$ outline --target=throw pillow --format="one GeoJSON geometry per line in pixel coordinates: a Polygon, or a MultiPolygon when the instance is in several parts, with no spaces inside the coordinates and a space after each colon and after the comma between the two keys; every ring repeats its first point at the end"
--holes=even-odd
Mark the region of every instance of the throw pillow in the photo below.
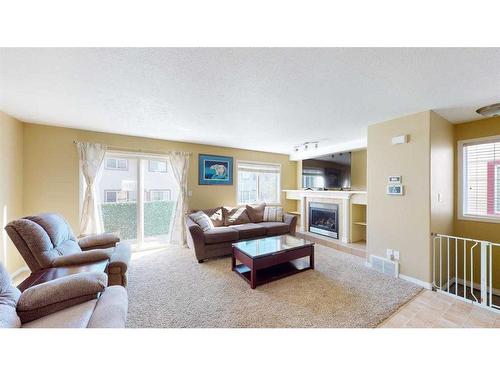
{"type": "Polygon", "coordinates": [[[221,206],[216,208],[210,209],[204,209],[200,211],[203,211],[210,219],[215,227],[219,227],[224,226],[223,210],[221,206]]]}
{"type": "Polygon", "coordinates": [[[277,222],[275,221],[282,222],[283,220],[283,208],[280,206],[266,206],[264,210],[263,221],[270,222],[268,221],[277,222]]]}
{"type": "Polygon", "coordinates": [[[238,207],[232,208],[224,207],[223,210],[224,210],[224,214],[225,224],[227,226],[231,225],[246,224],[251,222],[249,218],[245,207],[238,207]]]}
{"type": "Polygon", "coordinates": [[[250,219],[253,223],[258,223],[263,221],[264,212],[266,205],[267,204],[263,203],[262,204],[255,206],[246,205],[246,207],[247,213],[250,219]]]}
{"type": "Polygon", "coordinates": [[[191,219],[197,224],[201,227],[201,229],[205,232],[209,230],[214,229],[214,226],[208,215],[202,211],[198,211],[190,215],[191,219]]]}

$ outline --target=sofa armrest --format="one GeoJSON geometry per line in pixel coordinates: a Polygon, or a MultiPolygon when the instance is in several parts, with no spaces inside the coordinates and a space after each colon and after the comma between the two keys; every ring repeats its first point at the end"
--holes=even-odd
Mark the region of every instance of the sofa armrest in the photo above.
{"type": "Polygon", "coordinates": [[[128,297],[126,289],[124,287],[116,285],[117,286],[111,286],[105,289],[98,299],[96,306],[88,324],[88,328],[124,328],[126,322],[128,306],[128,297]]]}
{"type": "Polygon", "coordinates": [[[111,254],[110,250],[98,249],[90,250],[62,256],[60,256],[54,259],[51,265],[54,267],[61,267],[95,262],[108,259],[110,258],[111,254]]]}
{"type": "Polygon", "coordinates": [[[110,233],[101,233],[103,234],[90,235],[83,237],[78,240],[78,244],[83,251],[94,249],[99,249],[115,247],[120,240],[120,238],[114,234],[110,233]]]}
{"type": "Polygon", "coordinates": [[[283,221],[289,225],[290,229],[290,233],[291,235],[295,235],[296,231],[297,220],[297,216],[296,215],[288,214],[284,214],[283,219],[283,221]]]}
{"type": "MultiPolygon", "coordinates": [[[[124,243],[119,243],[111,253],[110,260],[108,265],[108,269],[113,268],[118,268],[121,274],[125,274],[128,268],[128,264],[130,263],[131,255],[131,249],[129,245],[124,243]]],[[[113,271],[112,273],[117,273],[113,271]]]]}
{"type": "Polygon", "coordinates": [[[107,274],[100,272],[84,272],[67,276],[36,285],[27,289],[22,293],[17,305],[17,313],[23,323],[31,321],[81,303],[97,298],[98,294],[104,291],[108,281],[107,274]]]}
{"type": "Polygon", "coordinates": [[[186,221],[187,243],[189,248],[195,251],[196,256],[199,261],[202,261],[205,257],[205,238],[204,233],[201,227],[197,224],[188,216],[186,216],[186,221]]]}

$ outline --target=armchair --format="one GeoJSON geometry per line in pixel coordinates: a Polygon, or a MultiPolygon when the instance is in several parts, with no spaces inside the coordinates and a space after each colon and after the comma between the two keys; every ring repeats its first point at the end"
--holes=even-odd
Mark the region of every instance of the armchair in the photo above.
{"type": "Polygon", "coordinates": [[[130,260],[130,246],[120,242],[119,238],[111,234],[94,235],[76,239],[70,227],[63,217],[54,213],[44,213],[34,216],[30,216],[10,222],[5,228],[9,236],[26,262],[32,273],[49,268],[76,265],[105,260],[109,261],[106,270],[108,276],[108,284],[126,286],[128,264],[130,260]]]}
{"type": "Polygon", "coordinates": [[[125,288],[118,286],[106,287],[107,281],[107,274],[98,272],[89,272],[76,274],[51,281],[28,288],[22,293],[11,284],[9,275],[0,263],[0,328],[121,328],[125,326],[128,302],[125,288]]]}

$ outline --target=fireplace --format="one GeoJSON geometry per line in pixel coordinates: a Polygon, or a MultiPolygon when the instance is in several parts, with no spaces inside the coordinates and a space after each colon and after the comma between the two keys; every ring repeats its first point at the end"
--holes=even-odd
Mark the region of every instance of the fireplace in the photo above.
{"type": "Polygon", "coordinates": [[[310,202],[309,207],[309,232],[315,233],[338,239],[339,227],[339,221],[338,216],[339,208],[339,204],[319,203],[310,202]]]}

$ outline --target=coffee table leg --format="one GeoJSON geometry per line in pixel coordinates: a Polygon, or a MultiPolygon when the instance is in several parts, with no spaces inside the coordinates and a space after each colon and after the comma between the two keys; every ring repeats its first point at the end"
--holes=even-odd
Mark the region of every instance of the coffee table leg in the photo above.
{"type": "Polygon", "coordinates": [[[313,269],[314,269],[315,265],[314,267],[314,249],[313,247],[311,252],[310,259],[310,268],[313,269]]]}
{"type": "Polygon", "coordinates": [[[250,284],[252,289],[255,289],[256,287],[256,272],[255,268],[252,268],[251,271],[251,275],[250,284]]]}
{"type": "Polygon", "coordinates": [[[236,267],[236,261],[234,252],[234,248],[233,247],[232,256],[232,270],[234,271],[236,267]]]}

